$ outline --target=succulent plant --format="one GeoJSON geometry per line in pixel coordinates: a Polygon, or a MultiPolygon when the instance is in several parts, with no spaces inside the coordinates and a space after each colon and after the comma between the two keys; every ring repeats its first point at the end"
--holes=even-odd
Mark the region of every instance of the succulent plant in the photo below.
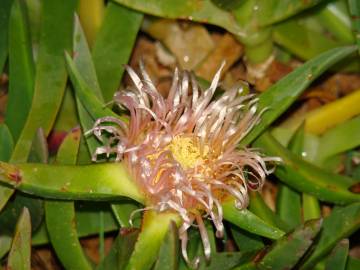
{"type": "Polygon", "coordinates": [[[357,19],[360,12],[357,1],[246,1],[196,0],[168,1],[121,0],[109,1],[3,0],[0,7],[0,68],[6,82],[7,104],[4,121],[0,123],[0,269],[31,269],[31,252],[40,244],[52,248],[64,269],[156,269],[359,269],[360,261],[350,250],[355,244],[360,218],[358,148],[360,143],[359,90],[302,116],[304,122],[287,113],[319,76],[330,71],[350,71],[358,75],[358,37],[351,32],[360,32],[357,19]],[[242,59],[252,79],[261,80],[274,59],[307,59],[263,92],[255,94],[248,83],[241,81],[229,88],[224,82],[232,66],[242,59]],[[175,69],[172,80],[164,94],[141,60],[138,73],[129,63],[130,56],[136,53],[135,40],[144,33],[154,38],[157,60],[170,71],[176,64],[191,66],[194,70],[175,69]],[[99,260],[95,264],[84,251],[81,238],[97,234],[99,260]],[[267,199],[261,195],[262,186],[271,181],[276,187],[276,207],[272,210],[267,199]],[[227,37],[222,45],[209,35],[210,31],[227,37]],[[105,239],[112,239],[111,249],[105,252],[105,239]],[[229,53],[229,44],[239,46],[234,54],[229,53]],[[290,122],[290,128],[280,123],[280,116],[290,122]],[[345,168],[341,174],[335,169],[340,165],[345,168]],[[123,80],[125,70],[128,80],[123,80]]]}

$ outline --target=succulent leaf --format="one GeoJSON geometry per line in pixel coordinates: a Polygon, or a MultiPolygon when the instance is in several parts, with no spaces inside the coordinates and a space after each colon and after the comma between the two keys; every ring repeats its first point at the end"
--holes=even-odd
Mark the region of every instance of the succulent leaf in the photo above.
{"type": "Polygon", "coordinates": [[[25,207],[20,216],[15,229],[15,233],[13,239],[8,259],[7,266],[8,270],[9,269],[30,270],[31,268],[30,262],[31,250],[31,224],[29,211],[25,207]]]}

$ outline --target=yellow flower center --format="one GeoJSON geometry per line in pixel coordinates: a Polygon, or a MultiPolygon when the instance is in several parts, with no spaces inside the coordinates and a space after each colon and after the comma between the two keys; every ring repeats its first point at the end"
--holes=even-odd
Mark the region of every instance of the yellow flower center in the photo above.
{"type": "Polygon", "coordinates": [[[203,163],[206,159],[206,157],[209,151],[209,149],[206,145],[202,154],[199,144],[198,139],[190,136],[179,135],[175,137],[167,147],[167,149],[171,151],[176,161],[180,163],[184,169],[194,168],[195,166],[203,163]]]}

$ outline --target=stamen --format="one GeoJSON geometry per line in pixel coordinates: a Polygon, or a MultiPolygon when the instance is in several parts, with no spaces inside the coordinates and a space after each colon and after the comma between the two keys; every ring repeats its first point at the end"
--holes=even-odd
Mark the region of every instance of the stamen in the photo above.
{"type": "MultiPolygon", "coordinates": [[[[200,258],[199,257],[195,257],[193,261],[190,261],[189,256],[188,258],[187,247],[188,238],[187,231],[188,227],[191,227],[186,224],[185,224],[187,228],[183,228],[182,231],[182,233],[180,233],[181,247],[182,254],[185,261],[189,266],[189,267],[197,270],[200,262],[200,258]]],[[[180,229],[181,231],[181,228],[180,229]]]]}
{"type": "Polygon", "coordinates": [[[207,231],[202,219],[203,218],[199,215],[197,215],[195,216],[196,220],[197,224],[198,224],[201,237],[203,245],[204,250],[204,254],[207,261],[211,260],[210,259],[211,250],[210,243],[207,231]]]}
{"type": "Polygon", "coordinates": [[[144,207],[146,208],[137,209],[131,212],[129,219],[129,221],[128,221],[131,227],[135,226],[133,224],[133,219],[135,215],[135,214],[146,211],[150,210],[154,210],[154,207],[144,207]]]}

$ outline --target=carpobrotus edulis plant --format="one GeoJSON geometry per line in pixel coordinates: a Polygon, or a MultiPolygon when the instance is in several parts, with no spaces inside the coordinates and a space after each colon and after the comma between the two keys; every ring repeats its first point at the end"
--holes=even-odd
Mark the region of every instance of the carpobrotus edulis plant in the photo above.
{"type": "Polygon", "coordinates": [[[141,73],[139,77],[132,68],[127,66],[126,69],[134,84],[129,90],[116,92],[113,100],[120,108],[129,110],[129,117],[122,120],[112,117],[104,117],[97,120],[91,131],[103,144],[93,155],[94,162],[104,156],[115,156],[116,161],[124,160],[130,174],[138,186],[145,195],[147,204],[144,210],[152,209],[158,211],[176,211],[182,219],[182,224],[179,230],[183,258],[193,266],[197,265],[198,259],[191,263],[187,254],[187,231],[195,222],[199,229],[204,248],[205,258],[210,259],[210,244],[203,220],[205,218],[211,219],[215,227],[217,237],[223,237],[224,228],[221,202],[230,195],[235,198],[236,207],[240,209],[246,208],[249,200],[248,189],[257,190],[263,186],[266,175],[271,173],[273,169],[267,169],[267,162],[273,163],[280,159],[272,157],[265,157],[256,150],[251,148],[237,149],[237,145],[259,120],[262,112],[257,112],[257,99],[252,95],[242,95],[242,88],[237,87],[225,92],[217,99],[213,98],[219,82],[222,66],[215,75],[208,90],[201,91],[194,75],[189,72],[175,70],[172,84],[166,99],[159,93],[145,70],[144,66],[140,64],[141,73]]]}

